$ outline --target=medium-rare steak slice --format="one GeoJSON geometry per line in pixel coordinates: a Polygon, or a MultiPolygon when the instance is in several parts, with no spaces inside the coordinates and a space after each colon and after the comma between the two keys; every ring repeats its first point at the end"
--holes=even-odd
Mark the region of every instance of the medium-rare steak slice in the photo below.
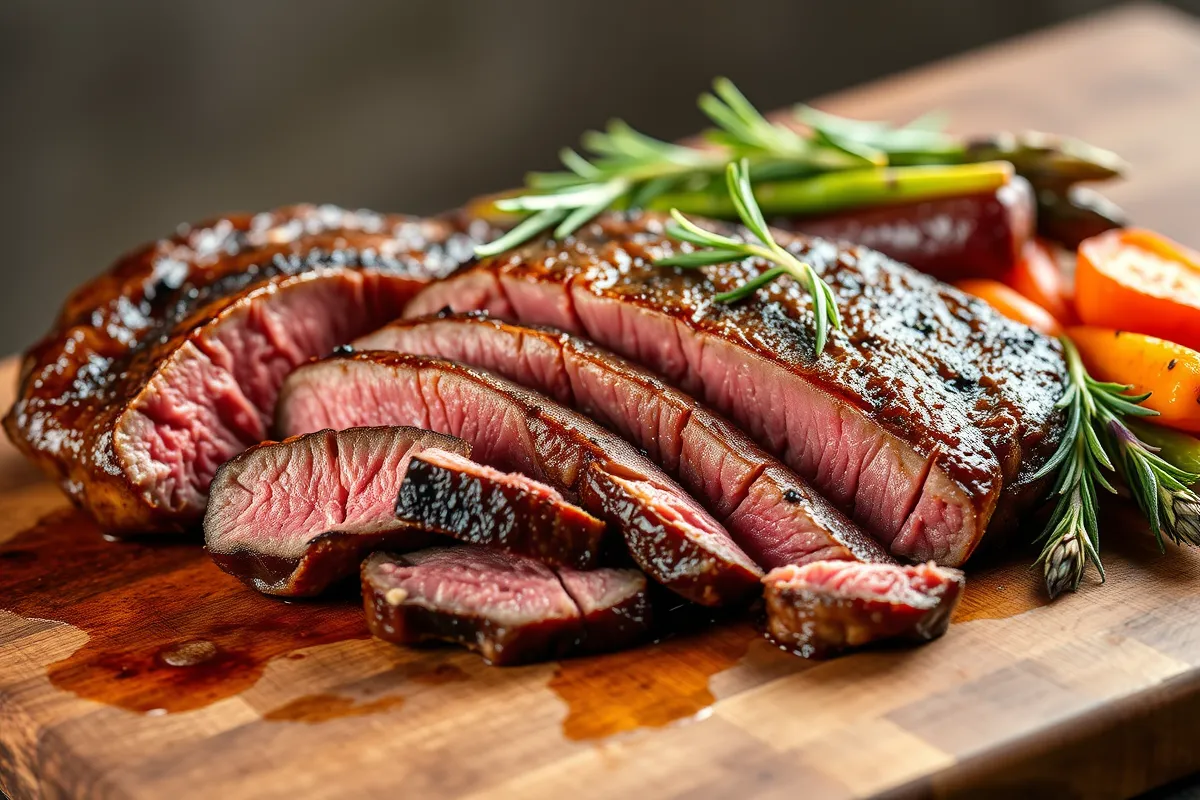
{"type": "Polygon", "coordinates": [[[891,561],[886,552],[812,488],[733,425],[652,374],[618,356],[581,339],[545,328],[518,326],[477,314],[436,316],[396,322],[358,340],[354,346],[436,356],[486,369],[544,394],[604,424],[647,453],[709,509],[753,560],[766,568],[826,559],[891,561]]]}
{"type": "Polygon", "coordinates": [[[929,563],[907,566],[826,561],[774,569],[764,578],[768,633],[778,644],[806,657],[826,657],[848,649],[885,641],[925,642],[944,635],[965,582],[962,571],[929,563]]]}
{"type": "MultiPolygon", "coordinates": [[[[814,266],[834,290],[844,323],[819,358],[814,352],[812,307],[804,287],[788,279],[775,281],[742,303],[715,304],[714,293],[734,288],[767,267],[755,260],[695,270],[656,267],[653,260],[689,248],[663,237],[663,215],[607,214],[563,241],[543,239],[464,269],[421,293],[404,312],[412,318],[449,308],[455,311],[484,310],[505,319],[550,326],[580,334],[652,370],[727,416],[809,481],[898,556],[958,565],[967,559],[994,518],[1001,529],[1041,494],[1031,478],[1054,450],[1064,425],[1055,405],[1067,375],[1058,343],[994,312],[986,304],[869,250],[779,233],[777,241],[814,266]]],[[[705,224],[735,236],[739,229],[713,222],[705,224]]]]}
{"type": "Polygon", "coordinates": [[[394,643],[411,644],[429,640],[453,641],[480,652],[489,663],[511,665],[633,645],[645,634],[649,621],[644,576],[635,570],[605,569],[584,573],[562,568],[556,571],[534,559],[502,551],[472,546],[433,548],[400,556],[375,553],[362,566],[363,594],[368,626],[375,636],[394,643]]]}
{"type": "Polygon", "coordinates": [[[460,459],[470,453],[470,447],[458,438],[409,427],[371,427],[337,431],[325,430],[285,440],[256,445],[218,469],[204,523],[206,546],[217,564],[263,593],[284,596],[315,596],[334,582],[356,573],[365,554],[383,548],[402,550],[427,546],[432,538],[428,532],[395,518],[394,507],[406,469],[417,454],[439,454],[460,459]]]}
{"type": "Polygon", "coordinates": [[[603,521],[565,500],[554,488],[519,473],[506,473],[447,451],[428,450],[416,456],[409,462],[395,505],[395,515],[399,520],[467,543],[497,547],[535,558],[548,564],[586,569],[595,565],[606,529],[603,521]]]}
{"type": "Polygon", "coordinates": [[[599,569],[584,571],[560,568],[557,573],[565,589],[580,610],[583,626],[582,649],[586,652],[598,652],[621,649],[641,639],[649,627],[651,619],[651,606],[646,589],[646,576],[639,571],[630,569],[599,569]]]}
{"type": "Polygon", "coordinates": [[[389,352],[367,351],[333,356],[298,368],[285,381],[277,407],[277,428],[287,436],[319,429],[384,424],[406,424],[459,436],[471,445],[474,459],[498,469],[522,473],[552,486],[621,533],[633,558],[653,578],[694,602],[710,605],[745,601],[759,592],[760,569],[730,538],[728,532],[663,472],[629,444],[585,417],[490,373],[443,360],[389,352]]]}
{"type": "Polygon", "coordinates": [[[18,399],[4,421],[10,439],[60,484],[76,503],[89,510],[106,531],[117,534],[185,530],[200,522],[209,484],[218,466],[243,449],[266,438],[277,388],[292,367],[393,319],[418,286],[446,273],[468,257],[480,231],[457,219],[429,220],[346,211],[335,207],[296,206],[269,213],[233,217],[189,228],[123,258],[113,269],[75,292],[62,310],[56,328],[26,356],[18,399]]]}

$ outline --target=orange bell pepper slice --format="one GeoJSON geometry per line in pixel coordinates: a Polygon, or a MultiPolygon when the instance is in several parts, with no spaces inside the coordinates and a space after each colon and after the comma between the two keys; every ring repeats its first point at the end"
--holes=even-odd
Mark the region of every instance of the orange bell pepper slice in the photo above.
{"type": "Polygon", "coordinates": [[[1200,350],[1200,254],[1158,234],[1146,230],[1127,229],[1110,231],[1085,241],[1079,246],[1075,288],[1076,308],[1084,324],[1141,333],[1181,344],[1193,350],[1200,350]]]}

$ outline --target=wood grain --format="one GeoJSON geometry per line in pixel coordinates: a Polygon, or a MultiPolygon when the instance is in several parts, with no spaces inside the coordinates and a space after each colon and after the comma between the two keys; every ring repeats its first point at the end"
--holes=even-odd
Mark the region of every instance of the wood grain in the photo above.
{"type": "MultiPolygon", "coordinates": [[[[255,595],[212,567],[194,544],[106,544],[50,485],[35,480],[6,443],[0,445],[0,714],[0,787],[13,797],[534,797],[846,797],[875,795],[1117,797],[1135,793],[1200,767],[1200,626],[1200,558],[1193,552],[1160,556],[1126,508],[1106,511],[1109,584],[1044,605],[1025,553],[1008,563],[975,568],[958,620],[945,639],[919,650],[873,652],[815,665],[781,654],[744,624],[718,626],[627,654],[516,669],[489,669],[466,652],[395,648],[366,638],[350,599],[290,606],[255,595]],[[46,574],[43,559],[70,567],[46,574]],[[329,635],[304,639],[308,625],[329,635]]],[[[1192,145],[1200,119],[1200,27],[1156,6],[1138,6],[859,89],[819,104],[837,112],[870,117],[906,117],[935,106],[950,110],[960,131],[1032,127],[1073,133],[1120,151],[1137,166],[1133,179],[1110,192],[1142,222],[1197,245],[1193,219],[1200,206],[1200,149],[1192,145]]],[[[0,387],[11,387],[16,364],[4,364],[0,387]]]]}

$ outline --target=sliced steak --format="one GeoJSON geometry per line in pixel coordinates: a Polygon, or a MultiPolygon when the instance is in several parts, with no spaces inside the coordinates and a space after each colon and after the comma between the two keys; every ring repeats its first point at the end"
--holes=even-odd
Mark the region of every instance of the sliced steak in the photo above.
{"type": "Polygon", "coordinates": [[[393,643],[410,644],[431,640],[453,641],[480,652],[489,663],[511,665],[636,644],[649,628],[644,577],[635,570],[604,569],[585,574],[562,568],[558,573],[535,559],[483,547],[464,546],[449,548],[433,548],[400,556],[375,553],[362,566],[363,593],[368,625],[373,635],[393,643]]]}
{"type": "Polygon", "coordinates": [[[270,213],[232,217],[190,228],[125,257],[110,271],[71,295],[53,331],[26,356],[18,399],[4,421],[9,436],[109,532],[119,534],[187,530],[198,523],[204,511],[209,483],[222,462],[266,437],[278,387],[291,368],[393,318],[419,286],[446,273],[470,256],[472,243],[483,232],[456,219],[428,220],[300,205],[270,213]]]}
{"type": "Polygon", "coordinates": [[[365,554],[383,548],[399,550],[428,546],[432,537],[423,528],[395,519],[394,508],[407,467],[417,453],[441,454],[460,459],[471,452],[467,443],[453,437],[409,427],[371,427],[339,431],[325,430],[277,442],[258,444],[218,469],[204,523],[206,545],[216,564],[262,592],[282,596],[315,595],[337,581],[355,573],[365,554]]]}
{"type": "Polygon", "coordinates": [[[692,601],[707,605],[742,602],[758,592],[759,567],[730,539],[728,532],[663,472],[630,445],[585,417],[490,373],[438,359],[376,351],[335,356],[300,367],[285,381],[277,408],[277,426],[286,436],[329,427],[336,429],[379,424],[408,424],[461,437],[471,445],[475,459],[501,470],[519,472],[550,485],[622,533],[631,555],[650,576],[692,601]]]}
{"type": "Polygon", "coordinates": [[[427,450],[410,460],[395,505],[395,515],[399,520],[467,543],[497,547],[534,558],[548,564],[586,569],[596,564],[605,530],[604,522],[563,498],[554,488],[519,473],[506,473],[447,451],[427,450]]]}
{"type": "Polygon", "coordinates": [[[777,643],[806,657],[826,657],[848,649],[885,641],[925,642],[945,634],[965,581],[962,571],[940,567],[932,563],[907,566],[829,561],[772,570],[764,579],[769,634],[777,643]]]}
{"type": "MultiPolygon", "coordinates": [[[[485,310],[502,319],[548,325],[586,337],[648,368],[726,415],[800,474],[898,556],[956,564],[966,561],[992,520],[1002,529],[1042,493],[1031,478],[1054,450],[1063,429],[1062,415],[1054,407],[1067,375],[1058,343],[1000,315],[983,303],[870,250],[779,233],[778,241],[815,267],[835,292],[844,323],[820,357],[815,356],[809,296],[799,283],[781,278],[737,305],[714,304],[714,293],[736,287],[768,266],[755,260],[694,270],[654,267],[654,260],[686,248],[663,236],[664,217],[654,214],[606,214],[563,241],[543,239],[469,267],[423,291],[404,312],[414,318],[449,308],[455,311],[485,310]]],[[[735,236],[739,229],[713,222],[710,227],[735,236]]]]}
{"type": "Polygon", "coordinates": [[[604,424],[647,453],[711,511],[748,555],[765,568],[828,559],[891,561],[886,552],[810,486],[727,421],[647,371],[614,354],[581,339],[546,328],[516,325],[476,314],[433,316],[396,322],[357,340],[354,346],[436,356],[486,369],[550,397],[604,424]]]}

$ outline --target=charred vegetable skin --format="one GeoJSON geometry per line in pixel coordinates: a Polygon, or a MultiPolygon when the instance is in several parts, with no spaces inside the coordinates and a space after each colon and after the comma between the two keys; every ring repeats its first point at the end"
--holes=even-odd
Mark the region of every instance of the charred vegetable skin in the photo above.
{"type": "Polygon", "coordinates": [[[1018,263],[1025,245],[1033,235],[1035,224],[1034,193],[1026,180],[1016,177],[993,191],[849,211],[831,215],[782,217],[774,225],[787,230],[864,245],[943,280],[950,281],[965,277],[1002,278],[1018,263]]]}

